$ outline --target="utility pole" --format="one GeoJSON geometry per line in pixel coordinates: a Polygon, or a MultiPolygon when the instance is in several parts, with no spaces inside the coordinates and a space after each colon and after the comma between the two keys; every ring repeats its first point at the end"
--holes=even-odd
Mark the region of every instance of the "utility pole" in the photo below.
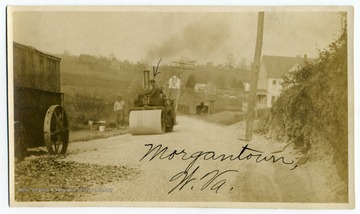
{"type": "Polygon", "coordinates": [[[260,62],[262,45],[263,38],[264,16],[264,12],[259,12],[258,15],[257,37],[256,43],[255,56],[254,56],[252,79],[250,87],[248,106],[246,119],[246,129],[245,140],[247,141],[251,141],[252,139],[253,129],[254,117],[256,105],[256,98],[257,86],[259,75],[260,62]]]}

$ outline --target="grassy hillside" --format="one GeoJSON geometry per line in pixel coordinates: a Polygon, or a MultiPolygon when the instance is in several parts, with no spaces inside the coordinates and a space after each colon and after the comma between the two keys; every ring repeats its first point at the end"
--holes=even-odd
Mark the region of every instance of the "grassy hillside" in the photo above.
{"type": "MultiPolygon", "coordinates": [[[[122,95],[127,105],[127,111],[132,105],[133,101],[142,90],[143,70],[147,69],[153,71],[151,66],[138,63],[134,64],[124,61],[119,61],[115,59],[101,58],[86,55],[74,56],[60,56],[61,60],[61,82],[62,90],[65,94],[65,107],[73,129],[79,128],[89,120],[104,120],[108,122],[114,122],[113,103],[118,95],[122,95]]],[[[191,70],[167,66],[160,66],[159,70],[161,73],[155,77],[158,84],[163,87],[167,95],[171,93],[167,88],[167,80],[174,75],[180,78],[184,85],[190,75],[194,75],[197,82],[203,83],[212,82],[220,88],[221,86],[217,83],[222,83],[222,87],[230,88],[233,80],[235,79],[240,81],[249,77],[245,71],[234,70],[230,71],[212,67],[197,67],[191,70]]],[[[218,95],[207,96],[195,93],[192,88],[186,88],[181,95],[180,104],[187,105],[192,109],[203,100],[211,99],[216,100],[215,105],[216,111],[220,111],[232,109],[239,111],[241,108],[241,99],[230,99],[223,97],[221,93],[218,95]]],[[[175,98],[176,92],[174,91],[170,97],[175,98]]]]}

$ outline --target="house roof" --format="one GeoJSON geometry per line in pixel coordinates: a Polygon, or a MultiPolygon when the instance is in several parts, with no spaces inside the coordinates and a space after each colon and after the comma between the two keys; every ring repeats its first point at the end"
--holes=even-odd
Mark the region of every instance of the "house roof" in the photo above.
{"type": "Polygon", "coordinates": [[[267,74],[268,79],[269,78],[281,78],[292,68],[296,65],[302,65],[304,62],[304,58],[299,56],[300,57],[293,57],[275,56],[263,55],[262,59],[262,63],[264,64],[267,74]]]}

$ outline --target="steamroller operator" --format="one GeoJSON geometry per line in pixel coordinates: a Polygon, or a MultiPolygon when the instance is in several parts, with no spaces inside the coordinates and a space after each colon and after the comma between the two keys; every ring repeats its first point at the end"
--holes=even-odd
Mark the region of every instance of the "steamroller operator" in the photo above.
{"type": "Polygon", "coordinates": [[[163,94],[162,89],[156,84],[155,80],[150,80],[151,89],[149,93],[150,103],[150,104],[157,105],[158,105],[162,98],[163,94]]]}
{"type": "Polygon", "coordinates": [[[156,99],[161,99],[162,97],[161,98],[162,91],[156,83],[155,80],[150,80],[151,87],[150,96],[150,100],[151,98],[156,99]]]}

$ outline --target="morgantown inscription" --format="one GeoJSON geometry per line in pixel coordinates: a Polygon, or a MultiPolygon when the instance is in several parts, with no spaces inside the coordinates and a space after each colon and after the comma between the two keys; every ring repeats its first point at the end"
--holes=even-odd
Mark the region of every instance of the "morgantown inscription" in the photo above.
{"type": "MultiPolygon", "coordinates": [[[[201,186],[200,190],[210,189],[217,193],[219,192],[221,188],[225,186],[227,182],[227,177],[239,172],[239,170],[225,168],[212,170],[203,174],[199,175],[199,169],[202,167],[199,161],[218,161],[223,162],[228,161],[232,162],[239,161],[252,161],[257,164],[268,162],[273,164],[277,163],[289,166],[289,170],[294,170],[297,166],[294,160],[289,160],[282,156],[276,156],[272,154],[268,155],[266,152],[251,148],[248,144],[240,147],[238,152],[234,154],[228,154],[218,153],[215,151],[203,151],[189,152],[184,149],[175,149],[173,150],[168,147],[161,144],[156,145],[152,144],[145,144],[144,146],[148,148],[145,154],[139,161],[149,160],[150,162],[156,159],[163,161],[170,161],[176,159],[184,161],[190,161],[186,168],[172,176],[169,181],[175,184],[173,188],[167,193],[170,194],[177,190],[181,190],[187,187],[194,189],[193,182],[198,181],[203,182],[201,186]]],[[[234,187],[230,187],[230,191],[232,191],[234,187]]]]}

